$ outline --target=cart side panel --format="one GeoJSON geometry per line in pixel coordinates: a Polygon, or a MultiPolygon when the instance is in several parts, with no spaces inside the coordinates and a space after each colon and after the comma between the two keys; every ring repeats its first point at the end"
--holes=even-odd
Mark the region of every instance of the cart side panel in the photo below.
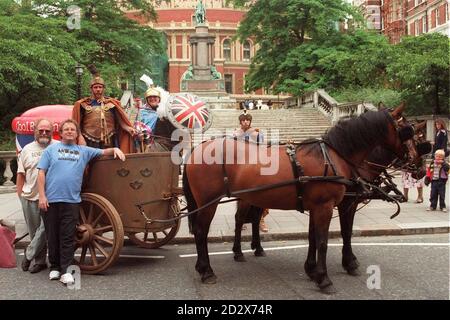
{"type": "MultiPolygon", "coordinates": [[[[128,154],[125,162],[109,157],[103,157],[91,163],[87,177],[84,182],[83,192],[90,192],[98,194],[106,198],[114,205],[120,216],[126,232],[136,232],[145,230],[146,220],[139,211],[135,204],[151,201],[155,201],[143,206],[146,216],[152,219],[166,219],[171,218],[175,215],[170,205],[177,203],[169,198],[178,186],[178,178],[179,166],[172,163],[169,152],[154,152],[156,153],[128,154]]],[[[148,226],[149,230],[158,230],[164,225],[157,223],[148,226]]]]}

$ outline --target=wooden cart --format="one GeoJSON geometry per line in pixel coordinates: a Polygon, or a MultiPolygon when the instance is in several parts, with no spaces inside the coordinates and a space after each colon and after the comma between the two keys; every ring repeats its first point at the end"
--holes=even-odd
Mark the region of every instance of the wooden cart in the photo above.
{"type": "Polygon", "coordinates": [[[174,238],[179,229],[180,219],[166,223],[149,223],[149,219],[160,219],[165,220],[176,217],[179,213],[179,203],[178,197],[181,193],[178,187],[179,175],[179,166],[172,163],[170,152],[155,152],[151,153],[129,154],[125,162],[109,157],[103,157],[91,163],[84,181],[81,195],[80,218],[76,238],[77,248],[75,258],[81,269],[84,273],[94,274],[103,271],[113,264],[118,257],[122,248],[125,234],[133,243],[146,248],[157,248],[165,244],[174,238]],[[141,206],[142,212],[137,205],[147,203],[141,206]]]}

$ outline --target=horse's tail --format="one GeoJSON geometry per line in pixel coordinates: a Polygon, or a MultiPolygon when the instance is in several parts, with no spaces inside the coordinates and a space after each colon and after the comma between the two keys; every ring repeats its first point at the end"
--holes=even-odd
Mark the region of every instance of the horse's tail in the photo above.
{"type": "MultiPolygon", "coordinates": [[[[192,193],[187,176],[186,169],[186,163],[183,171],[183,175],[182,179],[183,183],[183,188],[184,196],[186,200],[187,204],[187,208],[188,212],[190,212],[197,209],[197,205],[192,193]]],[[[197,211],[196,213],[190,214],[188,217],[189,232],[192,234],[193,232],[193,225],[197,216],[197,211]]]]}

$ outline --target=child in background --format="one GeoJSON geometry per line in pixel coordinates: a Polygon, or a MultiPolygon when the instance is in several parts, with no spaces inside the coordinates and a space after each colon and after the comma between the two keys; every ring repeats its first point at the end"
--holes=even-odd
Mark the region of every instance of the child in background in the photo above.
{"type": "Polygon", "coordinates": [[[440,149],[435,152],[434,157],[434,162],[431,163],[427,171],[427,175],[425,179],[425,184],[428,185],[431,181],[430,206],[426,211],[432,211],[436,210],[437,206],[438,198],[441,211],[448,212],[445,203],[445,199],[446,183],[448,179],[449,169],[449,164],[445,160],[445,150],[440,149]]]}

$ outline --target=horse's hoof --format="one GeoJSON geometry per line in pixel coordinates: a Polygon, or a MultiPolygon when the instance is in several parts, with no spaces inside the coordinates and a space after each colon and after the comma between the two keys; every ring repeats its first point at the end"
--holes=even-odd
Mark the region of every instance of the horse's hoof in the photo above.
{"type": "Polygon", "coordinates": [[[331,284],[324,287],[323,288],[319,286],[321,293],[330,295],[333,294],[337,293],[337,291],[333,285],[331,284]]]}
{"type": "Polygon", "coordinates": [[[328,294],[332,294],[337,292],[333,285],[332,281],[327,277],[324,277],[320,283],[318,283],[318,285],[322,293],[328,294]]]}
{"type": "Polygon", "coordinates": [[[265,257],[266,255],[265,251],[263,250],[259,251],[257,249],[254,253],[255,256],[260,257],[265,257]]]}
{"type": "Polygon", "coordinates": [[[343,268],[347,271],[348,274],[354,276],[358,276],[362,274],[357,270],[360,265],[355,256],[350,262],[346,263],[343,262],[342,264],[343,268]]]}
{"type": "Polygon", "coordinates": [[[234,260],[237,262],[246,262],[246,260],[243,254],[239,254],[241,255],[236,255],[234,256],[234,260]]]}
{"type": "Polygon", "coordinates": [[[215,274],[204,274],[202,277],[202,283],[205,284],[215,284],[217,282],[217,278],[215,274]]]}
{"type": "Polygon", "coordinates": [[[361,273],[357,268],[355,269],[346,269],[347,273],[352,276],[360,276],[361,274],[361,273]]]}

